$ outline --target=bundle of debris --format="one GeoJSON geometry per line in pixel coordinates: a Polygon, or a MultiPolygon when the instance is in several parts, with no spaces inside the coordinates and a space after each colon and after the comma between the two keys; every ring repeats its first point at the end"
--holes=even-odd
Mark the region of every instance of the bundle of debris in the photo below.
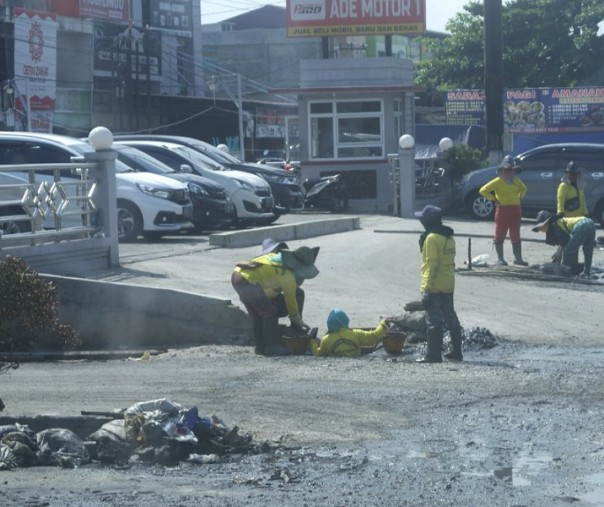
{"type": "MultiPolygon", "coordinates": [[[[390,330],[405,332],[407,336],[406,343],[413,344],[420,344],[426,342],[426,324],[424,308],[421,301],[411,301],[404,305],[405,314],[388,318],[392,322],[390,330]]],[[[464,350],[480,350],[493,348],[498,344],[496,338],[488,329],[479,327],[473,327],[471,328],[462,328],[464,350]]],[[[450,335],[447,330],[444,335],[444,347],[448,349],[450,342],[450,335]]]]}
{"type": "Polygon", "coordinates": [[[173,465],[185,460],[197,463],[219,462],[229,455],[257,454],[269,451],[269,443],[253,444],[251,435],[239,435],[237,426],[229,428],[216,416],[200,417],[197,407],[186,408],[165,398],[138,403],[123,411],[116,413],[115,419],[104,424],[84,441],[69,429],[53,428],[35,433],[27,426],[19,424],[0,426],[0,470],[29,466],[54,465],[71,468],[96,460],[106,464],[128,464],[141,463],[173,465]]]}

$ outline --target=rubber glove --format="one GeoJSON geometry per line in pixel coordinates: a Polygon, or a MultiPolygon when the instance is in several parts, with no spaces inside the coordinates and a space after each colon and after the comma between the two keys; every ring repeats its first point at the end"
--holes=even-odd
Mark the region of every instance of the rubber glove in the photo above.
{"type": "Polygon", "coordinates": [[[308,325],[304,322],[299,314],[295,314],[297,315],[290,316],[290,321],[292,326],[305,332],[311,331],[310,330],[310,326],[308,325]]]}

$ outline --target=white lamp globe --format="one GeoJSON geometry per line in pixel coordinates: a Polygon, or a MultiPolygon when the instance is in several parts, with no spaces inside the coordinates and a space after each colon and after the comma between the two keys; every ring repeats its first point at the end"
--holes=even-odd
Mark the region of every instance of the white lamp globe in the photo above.
{"type": "Polygon", "coordinates": [[[404,150],[408,150],[413,148],[415,143],[413,136],[408,134],[403,134],[399,139],[399,147],[404,150]]]}
{"type": "Polygon", "coordinates": [[[450,138],[446,137],[443,137],[439,142],[439,146],[440,150],[444,152],[452,148],[453,146],[453,142],[450,138]]]}
{"type": "Polygon", "coordinates": [[[89,142],[92,147],[97,151],[103,150],[107,150],[111,149],[113,142],[113,135],[111,131],[107,128],[102,126],[98,126],[91,130],[88,137],[89,142]]]}
{"type": "Polygon", "coordinates": [[[220,144],[216,147],[219,149],[224,152],[229,153],[229,149],[227,145],[225,144],[220,144]]]}

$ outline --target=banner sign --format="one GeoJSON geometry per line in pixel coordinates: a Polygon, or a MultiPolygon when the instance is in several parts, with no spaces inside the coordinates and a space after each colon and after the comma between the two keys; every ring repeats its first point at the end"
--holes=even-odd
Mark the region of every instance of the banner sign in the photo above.
{"type": "Polygon", "coordinates": [[[56,99],[57,41],[57,25],[55,15],[48,13],[15,8],[14,31],[15,35],[14,48],[15,53],[14,62],[14,74],[21,97],[28,98],[30,110],[54,110],[56,99]]]}
{"type": "Polygon", "coordinates": [[[54,13],[64,16],[71,17],[90,17],[122,22],[128,22],[130,17],[129,14],[129,4],[128,0],[50,0],[50,10],[54,13]]]}
{"type": "Polygon", "coordinates": [[[416,35],[425,33],[426,21],[425,0],[286,0],[287,22],[287,37],[318,37],[360,35],[416,35]]]}
{"type": "Polygon", "coordinates": [[[149,0],[149,17],[152,27],[162,29],[178,31],[180,36],[192,36],[192,0],[174,0],[170,1],[158,0],[149,0]]]}
{"type": "MultiPolygon", "coordinates": [[[[507,89],[504,93],[504,131],[511,133],[543,133],[604,131],[604,87],[552,88],[507,89]]],[[[477,90],[456,90],[445,93],[445,105],[447,124],[485,125],[484,92],[477,90]]]]}

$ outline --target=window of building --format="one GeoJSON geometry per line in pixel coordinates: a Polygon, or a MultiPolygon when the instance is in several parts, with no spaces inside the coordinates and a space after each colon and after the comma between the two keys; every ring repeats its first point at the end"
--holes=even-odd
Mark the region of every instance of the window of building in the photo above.
{"type": "Polygon", "coordinates": [[[382,157],[384,152],[383,123],[383,104],[381,100],[357,100],[353,101],[318,101],[309,103],[311,159],[328,159],[361,158],[382,157]]]}

